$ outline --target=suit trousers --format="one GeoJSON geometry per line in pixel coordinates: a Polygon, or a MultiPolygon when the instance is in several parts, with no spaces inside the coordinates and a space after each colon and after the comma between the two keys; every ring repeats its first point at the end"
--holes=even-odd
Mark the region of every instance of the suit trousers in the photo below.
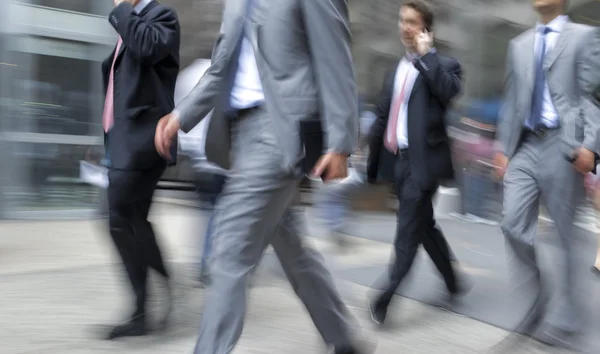
{"type": "Polygon", "coordinates": [[[158,166],[153,169],[144,171],[135,171],[110,169],[108,174],[109,180],[108,194],[110,234],[121,258],[135,295],[135,310],[132,317],[144,317],[147,292],[147,277],[148,269],[152,268],[164,277],[168,276],[156,238],[151,224],[147,219],[151,204],[154,191],[159,180],[166,166],[158,166]]]}
{"type": "Polygon", "coordinates": [[[436,225],[432,201],[435,190],[421,190],[418,181],[414,180],[411,174],[411,162],[406,154],[396,157],[394,168],[394,184],[395,192],[399,201],[399,206],[397,214],[397,226],[394,244],[395,258],[389,270],[389,279],[387,287],[377,299],[375,305],[380,310],[387,309],[395,292],[411,268],[417,253],[418,247],[422,244],[425,250],[430,256],[436,267],[441,274],[450,293],[454,293],[458,290],[455,273],[452,266],[453,255],[442,232],[436,225]]]}
{"type": "Polygon", "coordinates": [[[563,141],[559,138],[560,130],[558,129],[539,136],[527,132],[515,155],[510,159],[504,179],[503,219],[501,226],[509,248],[515,260],[517,279],[517,285],[522,285],[521,290],[532,290],[537,298],[548,289],[542,282],[540,271],[534,246],[538,220],[540,201],[544,201],[547,210],[557,229],[564,258],[563,260],[556,260],[558,264],[564,264],[564,273],[559,275],[560,291],[564,296],[557,311],[556,322],[551,325],[562,329],[572,331],[579,330],[581,325],[579,317],[575,312],[576,307],[575,290],[575,261],[573,251],[573,224],[577,203],[584,194],[583,176],[568,162],[562,149],[563,141]]]}
{"type": "Polygon", "coordinates": [[[268,244],[272,246],[293,289],[304,304],[317,328],[327,344],[338,347],[348,345],[350,341],[351,316],[336,290],[332,277],[319,253],[305,245],[299,233],[303,222],[291,208],[297,200],[299,177],[285,163],[281,148],[277,144],[271,118],[265,108],[252,110],[236,119],[232,124],[232,165],[222,192],[217,202],[213,233],[213,249],[212,284],[205,302],[198,341],[195,350],[195,354],[224,354],[232,352],[241,335],[246,311],[246,301],[249,275],[256,266],[268,244]]]}

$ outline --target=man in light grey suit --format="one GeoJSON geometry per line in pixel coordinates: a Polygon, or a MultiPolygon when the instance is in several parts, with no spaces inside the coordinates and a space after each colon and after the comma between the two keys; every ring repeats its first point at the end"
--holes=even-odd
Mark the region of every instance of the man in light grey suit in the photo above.
{"type": "Polygon", "coordinates": [[[212,290],[206,301],[196,350],[196,354],[224,354],[232,351],[241,334],[246,310],[246,292],[248,276],[269,244],[273,247],[293,288],[303,302],[326,343],[338,353],[358,353],[350,333],[352,319],[318,253],[304,246],[299,233],[297,214],[291,212],[301,176],[299,167],[303,157],[298,122],[320,116],[326,137],[326,152],[317,164],[314,173],[326,181],[347,177],[347,156],[354,150],[358,136],[357,98],[351,53],[347,0],[226,0],[220,35],[213,52],[212,64],[193,90],[176,108],[173,113],[164,117],[157,128],[155,143],[159,152],[167,157],[170,144],[179,129],[188,132],[214,107],[206,144],[206,153],[209,160],[229,170],[228,179],[218,202],[214,236],[215,247],[212,290]]]}
{"type": "Polygon", "coordinates": [[[567,345],[567,339],[581,330],[581,324],[575,308],[574,285],[573,223],[576,205],[583,191],[583,175],[594,168],[595,155],[600,151],[600,113],[590,100],[591,92],[599,82],[600,67],[594,61],[600,59],[600,46],[597,29],[573,23],[564,14],[567,5],[565,0],[533,0],[533,4],[540,17],[539,24],[510,41],[508,53],[505,100],[500,119],[498,144],[499,152],[495,158],[499,175],[504,177],[504,204],[502,230],[522,269],[520,273],[528,276],[525,283],[532,285],[535,296],[532,306],[515,331],[524,334],[533,335],[544,318],[549,296],[541,280],[534,247],[540,197],[544,200],[547,209],[557,228],[565,258],[564,279],[561,289],[564,300],[558,310],[557,321],[552,321],[542,338],[550,344],[567,345]]]}

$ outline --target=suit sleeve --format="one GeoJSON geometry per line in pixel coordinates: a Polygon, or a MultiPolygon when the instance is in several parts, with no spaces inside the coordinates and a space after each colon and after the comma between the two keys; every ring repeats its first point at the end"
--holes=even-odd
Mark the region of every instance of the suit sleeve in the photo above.
{"type": "Polygon", "coordinates": [[[226,65],[226,59],[221,45],[224,37],[224,27],[222,24],[220,33],[218,38],[214,45],[211,60],[211,64],[202,77],[191,91],[179,104],[175,109],[173,113],[181,126],[181,130],[187,133],[195,127],[198,123],[204,119],[215,106],[215,102],[220,92],[226,65]]]}
{"type": "Polygon", "coordinates": [[[180,42],[180,25],[175,11],[169,8],[161,6],[157,11],[156,9],[157,14],[150,20],[145,20],[136,13],[132,5],[127,2],[123,2],[113,9],[109,16],[109,21],[121,37],[126,46],[140,61],[150,64],[154,64],[162,60],[170,54],[179,50],[180,42]]]}
{"type": "Polygon", "coordinates": [[[461,82],[462,70],[460,65],[456,60],[452,60],[452,63],[446,67],[440,63],[438,54],[430,52],[417,60],[414,65],[415,67],[423,76],[434,95],[438,97],[442,103],[447,104],[461,92],[462,83],[461,82]]]}
{"type": "Polygon", "coordinates": [[[577,63],[578,83],[582,92],[582,110],[584,121],[584,136],[583,147],[598,154],[600,153],[600,109],[593,102],[593,95],[596,89],[600,88],[600,29],[592,28],[581,43],[580,55],[577,63]]]}
{"type": "Polygon", "coordinates": [[[500,110],[499,117],[495,150],[506,155],[507,153],[506,149],[509,145],[511,123],[515,116],[516,106],[516,91],[514,73],[514,68],[512,63],[513,51],[512,42],[509,43],[506,61],[504,84],[504,99],[500,110]]]}
{"type": "Polygon", "coordinates": [[[374,111],[376,119],[372,125],[368,136],[369,152],[367,163],[367,176],[370,181],[375,181],[377,177],[382,145],[385,132],[387,125],[387,121],[391,105],[394,76],[393,73],[386,76],[383,86],[377,97],[377,104],[374,111]]]}
{"type": "Polygon", "coordinates": [[[327,137],[327,151],[346,154],[350,154],[354,151],[358,138],[358,113],[355,77],[351,52],[351,32],[350,34],[347,0],[300,0],[302,14],[315,73],[320,100],[320,109],[327,137]]]}

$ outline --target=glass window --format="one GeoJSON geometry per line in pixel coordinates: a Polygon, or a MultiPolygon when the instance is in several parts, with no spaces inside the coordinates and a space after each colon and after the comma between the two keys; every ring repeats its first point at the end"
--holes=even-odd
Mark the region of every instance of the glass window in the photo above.
{"type": "Polygon", "coordinates": [[[107,0],[16,0],[19,2],[29,3],[29,4],[65,10],[98,15],[107,16],[110,10],[114,5],[113,1],[107,0]]]}
{"type": "Polygon", "coordinates": [[[100,73],[100,64],[93,61],[55,56],[18,52],[14,52],[13,63],[29,63],[25,67],[17,71],[17,75],[12,82],[11,92],[13,97],[12,111],[11,118],[7,119],[5,129],[9,131],[22,132],[80,135],[93,135],[99,133],[101,120],[98,110],[98,102],[102,101],[101,86],[99,82],[94,82],[93,77],[94,72],[100,73]]]}
{"type": "Polygon", "coordinates": [[[4,201],[12,211],[39,209],[37,210],[59,209],[96,208],[100,190],[79,180],[79,167],[81,159],[96,163],[102,158],[102,146],[54,144],[26,143],[11,143],[9,150],[10,158],[15,164],[13,172],[22,174],[18,176],[10,176],[8,185],[4,186],[4,201]]]}

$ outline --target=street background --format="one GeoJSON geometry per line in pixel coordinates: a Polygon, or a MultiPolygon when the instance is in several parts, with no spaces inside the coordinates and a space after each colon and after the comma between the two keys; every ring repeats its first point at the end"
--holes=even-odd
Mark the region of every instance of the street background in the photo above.
{"type": "MultiPolygon", "coordinates": [[[[204,217],[202,211],[191,207],[162,202],[154,205],[152,219],[176,278],[176,310],[173,325],[168,332],[147,338],[110,342],[99,340],[100,327],[122,317],[120,310],[126,309],[127,289],[105,228],[105,220],[9,221],[0,223],[0,249],[3,267],[0,271],[0,303],[4,304],[0,318],[0,353],[13,354],[46,353],[84,354],[93,353],[190,353],[195,342],[205,290],[196,287],[197,272],[195,266],[202,242],[204,217]]],[[[518,306],[512,305],[508,267],[501,234],[497,227],[470,224],[442,217],[439,222],[461,262],[463,271],[474,285],[472,291],[453,308],[443,302],[443,284],[425,255],[421,253],[405,286],[407,295],[420,301],[398,297],[390,317],[390,328],[377,333],[370,324],[366,302],[389,260],[394,227],[394,214],[387,212],[360,213],[353,217],[351,247],[342,253],[329,242],[312,208],[307,208],[307,244],[322,251],[337,280],[339,289],[367,335],[378,342],[377,353],[486,353],[509,333],[505,330],[518,314],[518,306]]],[[[276,259],[269,251],[263,260],[251,289],[246,326],[237,353],[325,353],[321,341],[308,316],[281,273],[276,259]]],[[[578,234],[583,263],[592,264],[595,247],[589,247],[588,242],[594,242],[593,233],[580,229],[578,234]]],[[[581,294],[588,304],[600,294],[600,289],[585,267],[581,274],[584,289],[581,294]]],[[[543,241],[545,272],[551,272],[554,265],[552,236],[549,232],[543,241]]],[[[531,340],[520,350],[525,353],[561,353],[531,340]]],[[[598,330],[597,306],[591,306],[586,313],[590,336],[598,330]]],[[[598,347],[588,340],[585,352],[598,353],[598,347]]],[[[549,231],[552,225],[544,224],[549,231]]]]}

